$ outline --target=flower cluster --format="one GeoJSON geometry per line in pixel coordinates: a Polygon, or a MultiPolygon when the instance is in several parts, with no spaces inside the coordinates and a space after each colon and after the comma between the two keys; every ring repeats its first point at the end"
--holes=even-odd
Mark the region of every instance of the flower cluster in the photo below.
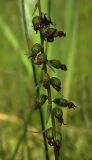
{"type": "Polygon", "coordinates": [[[51,146],[55,146],[56,151],[59,151],[61,144],[61,142],[62,138],[60,133],[56,131],[54,134],[53,129],[52,127],[48,129],[47,128],[46,135],[48,140],[48,144],[51,146]]]}
{"type": "Polygon", "coordinates": [[[36,34],[39,30],[40,31],[45,41],[52,42],[54,41],[54,38],[59,37],[65,37],[66,35],[66,33],[62,32],[64,31],[58,30],[55,28],[50,27],[50,25],[54,25],[51,20],[52,19],[50,19],[45,16],[47,15],[42,13],[41,16],[35,16],[32,21],[34,29],[36,32],[36,34]]]}
{"type": "MultiPolygon", "coordinates": [[[[54,126],[51,127],[46,130],[46,135],[48,143],[50,146],[54,146],[55,149],[58,153],[59,151],[61,146],[62,138],[60,131],[61,130],[56,129],[56,123],[58,123],[62,126],[63,123],[64,125],[63,113],[62,108],[64,107],[68,107],[69,109],[74,108],[76,107],[73,102],[67,100],[61,97],[62,98],[56,98],[52,100],[50,96],[49,98],[49,95],[42,94],[38,96],[37,96],[35,100],[35,109],[41,109],[42,105],[48,100],[48,106],[52,107],[53,103],[57,106],[52,109],[50,109],[50,114],[52,118],[52,123],[54,120],[54,126]]],[[[47,93],[51,91],[51,87],[53,87],[57,92],[61,92],[62,90],[61,80],[60,79],[56,77],[52,77],[48,74],[47,67],[48,66],[49,66],[55,69],[59,69],[65,71],[67,71],[67,66],[60,61],[55,59],[48,60],[47,54],[43,53],[42,50],[42,44],[36,43],[35,43],[32,48],[29,56],[34,62],[35,65],[42,66],[42,69],[43,73],[40,82],[42,87],[44,87],[47,92],[47,93]]],[[[41,15],[40,16],[36,16],[32,19],[33,27],[37,34],[39,31],[41,38],[42,36],[43,41],[52,42],[53,42],[55,38],[60,37],[65,37],[66,35],[66,33],[51,26],[51,25],[55,26],[54,25],[51,19],[46,16],[46,14],[41,13],[41,15]]]]}

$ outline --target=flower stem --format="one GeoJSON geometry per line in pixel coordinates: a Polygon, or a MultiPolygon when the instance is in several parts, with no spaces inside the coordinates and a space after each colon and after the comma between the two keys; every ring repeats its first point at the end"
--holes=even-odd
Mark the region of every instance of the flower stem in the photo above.
{"type": "MultiPolygon", "coordinates": [[[[24,0],[21,0],[22,7],[23,17],[24,24],[25,30],[25,35],[27,42],[28,48],[29,53],[30,51],[30,40],[28,32],[27,24],[26,19],[25,9],[24,4],[24,0]]],[[[49,160],[48,148],[45,134],[43,131],[43,137],[44,141],[45,151],[46,160],[49,160]]],[[[34,60],[31,60],[33,72],[34,82],[35,82],[35,86],[37,86],[38,83],[37,82],[36,72],[35,67],[33,61],[34,60]]],[[[42,130],[45,130],[44,119],[43,114],[41,108],[39,111],[40,115],[40,118],[42,130]]],[[[39,88],[37,88],[36,93],[38,97],[39,95],[39,88]]]]}
{"type": "MultiPolygon", "coordinates": [[[[55,133],[55,123],[52,111],[52,99],[50,85],[48,89],[47,88],[48,100],[48,104],[50,104],[51,108],[51,119],[52,123],[53,133],[55,133]]],[[[44,40],[42,35],[40,31],[40,36],[42,49],[41,53],[45,54],[44,53],[44,40]]],[[[41,4],[40,0],[38,0],[38,9],[40,17],[42,12],[41,11],[41,4]]],[[[54,149],[55,160],[58,160],[58,155],[56,149],[55,151],[55,146],[54,149]]],[[[43,70],[46,74],[47,72],[47,67],[45,63],[43,66],[43,70]]],[[[53,134],[53,136],[54,136],[54,135],[53,134]]]]}

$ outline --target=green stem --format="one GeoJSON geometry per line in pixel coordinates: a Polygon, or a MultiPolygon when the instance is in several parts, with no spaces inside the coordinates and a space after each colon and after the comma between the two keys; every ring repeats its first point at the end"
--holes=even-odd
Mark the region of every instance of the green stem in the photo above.
{"type": "MultiPolygon", "coordinates": [[[[49,160],[49,156],[47,143],[46,138],[46,133],[44,131],[43,134],[45,144],[45,148],[46,156],[47,160],[49,160]]],[[[41,44],[42,48],[41,53],[44,53],[44,40],[41,34],[41,31],[40,33],[41,44]]],[[[39,14],[41,17],[41,5],[40,0],[38,0],[38,6],[39,14]]],[[[40,114],[43,120],[44,120],[41,108],[40,110],[40,114]]],[[[43,126],[43,130],[45,130],[44,121],[42,121],[43,123],[42,122],[43,126]]]]}
{"type": "MultiPolygon", "coordinates": [[[[51,110],[51,118],[53,131],[53,138],[55,135],[54,136],[55,132],[55,122],[52,110],[52,99],[50,86],[47,90],[48,96],[48,103],[50,104],[51,110]]],[[[58,153],[55,148],[55,147],[54,145],[54,150],[55,160],[58,160],[58,153]]]]}
{"type": "MultiPolygon", "coordinates": [[[[53,133],[55,133],[55,123],[52,111],[52,101],[51,92],[50,85],[48,89],[47,88],[48,100],[48,104],[50,104],[51,108],[51,118],[53,130],[53,133]]],[[[42,52],[44,55],[44,40],[40,31],[40,36],[42,48],[41,54],[42,52]]],[[[40,0],[38,0],[38,6],[39,14],[41,17],[41,4],[40,0]]],[[[58,160],[58,155],[56,149],[55,151],[55,146],[54,149],[55,160],[58,160]]],[[[44,64],[43,69],[46,74],[47,72],[47,68],[46,64],[44,64]]]]}
{"type": "MultiPolygon", "coordinates": [[[[28,48],[29,52],[30,50],[30,40],[28,32],[26,18],[25,13],[24,0],[22,0],[22,5],[23,17],[25,30],[25,34],[27,42],[28,48]]],[[[45,148],[45,152],[46,160],[49,160],[49,157],[47,143],[45,133],[43,133],[44,144],[45,148]]],[[[42,130],[45,130],[44,119],[42,110],[41,109],[39,110],[40,116],[41,126],[42,130]]],[[[37,82],[36,73],[34,65],[33,60],[31,60],[32,64],[33,71],[33,75],[35,84],[36,87],[38,83],[37,82]]],[[[39,95],[39,88],[37,88],[36,93],[38,97],[39,95]]],[[[39,6],[40,9],[39,10],[41,15],[41,9],[39,6]]]]}

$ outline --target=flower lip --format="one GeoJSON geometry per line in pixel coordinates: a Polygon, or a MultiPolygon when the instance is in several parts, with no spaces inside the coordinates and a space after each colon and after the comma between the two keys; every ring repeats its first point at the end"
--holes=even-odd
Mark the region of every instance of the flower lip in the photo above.
{"type": "Polygon", "coordinates": [[[68,107],[69,109],[74,108],[76,108],[76,105],[72,102],[68,102],[68,107]]]}
{"type": "Polygon", "coordinates": [[[58,31],[58,36],[61,37],[66,37],[66,33],[65,33],[62,31],[58,31]]]}
{"type": "Polygon", "coordinates": [[[67,71],[67,68],[65,64],[61,64],[61,69],[65,71],[67,71]]]}

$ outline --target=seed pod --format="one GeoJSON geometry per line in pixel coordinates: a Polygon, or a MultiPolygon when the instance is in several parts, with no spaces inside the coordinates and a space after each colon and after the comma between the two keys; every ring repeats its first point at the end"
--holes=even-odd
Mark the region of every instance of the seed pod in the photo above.
{"type": "Polygon", "coordinates": [[[35,64],[40,65],[46,63],[47,59],[47,55],[45,54],[39,54],[37,57],[37,63],[35,64]]]}
{"type": "Polygon", "coordinates": [[[44,94],[40,95],[40,96],[36,98],[35,105],[35,109],[39,109],[46,101],[48,97],[45,95],[44,94]]]}
{"type": "Polygon", "coordinates": [[[54,88],[58,91],[62,90],[61,89],[61,82],[58,78],[54,77],[53,77],[51,78],[50,79],[50,83],[53,87],[54,88]]]}
{"type": "Polygon", "coordinates": [[[40,16],[35,16],[32,20],[33,26],[35,31],[38,31],[40,28],[40,16]]]}
{"type": "Polygon", "coordinates": [[[68,102],[66,99],[62,98],[55,98],[53,101],[54,103],[58,105],[63,107],[67,107],[69,103],[68,102]]]}
{"type": "Polygon", "coordinates": [[[58,60],[49,60],[49,62],[51,65],[53,67],[57,69],[60,69],[61,67],[61,62],[58,60]]]}
{"type": "Polygon", "coordinates": [[[67,68],[65,64],[60,64],[62,63],[58,60],[51,60],[47,61],[51,64],[51,66],[57,69],[61,69],[65,71],[67,70],[67,68]]]}
{"type": "Polygon", "coordinates": [[[51,126],[48,130],[47,128],[46,135],[48,142],[49,145],[52,146],[54,145],[54,143],[53,130],[51,126]]]}
{"type": "Polygon", "coordinates": [[[58,132],[56,132],[54,138],[54,142],[55,150],[59,152],[61,146],[61,142],[62,138],[60,133],[58,132]]]}
{"type": "Polygon", "coordinates": [[[45,89],[48,89],[50,85],[50,77],[48,73],[44,73],[42,80],[43,85],[45,89]]]}
{"type": "Polygon", "coordinates": [[[41,52],[41,45],[39,43],[35,43],[32,48],[31,50],[31,54],[32,55],[28,56],[35,60],[36,57],[39,52],[41,52]]]}

